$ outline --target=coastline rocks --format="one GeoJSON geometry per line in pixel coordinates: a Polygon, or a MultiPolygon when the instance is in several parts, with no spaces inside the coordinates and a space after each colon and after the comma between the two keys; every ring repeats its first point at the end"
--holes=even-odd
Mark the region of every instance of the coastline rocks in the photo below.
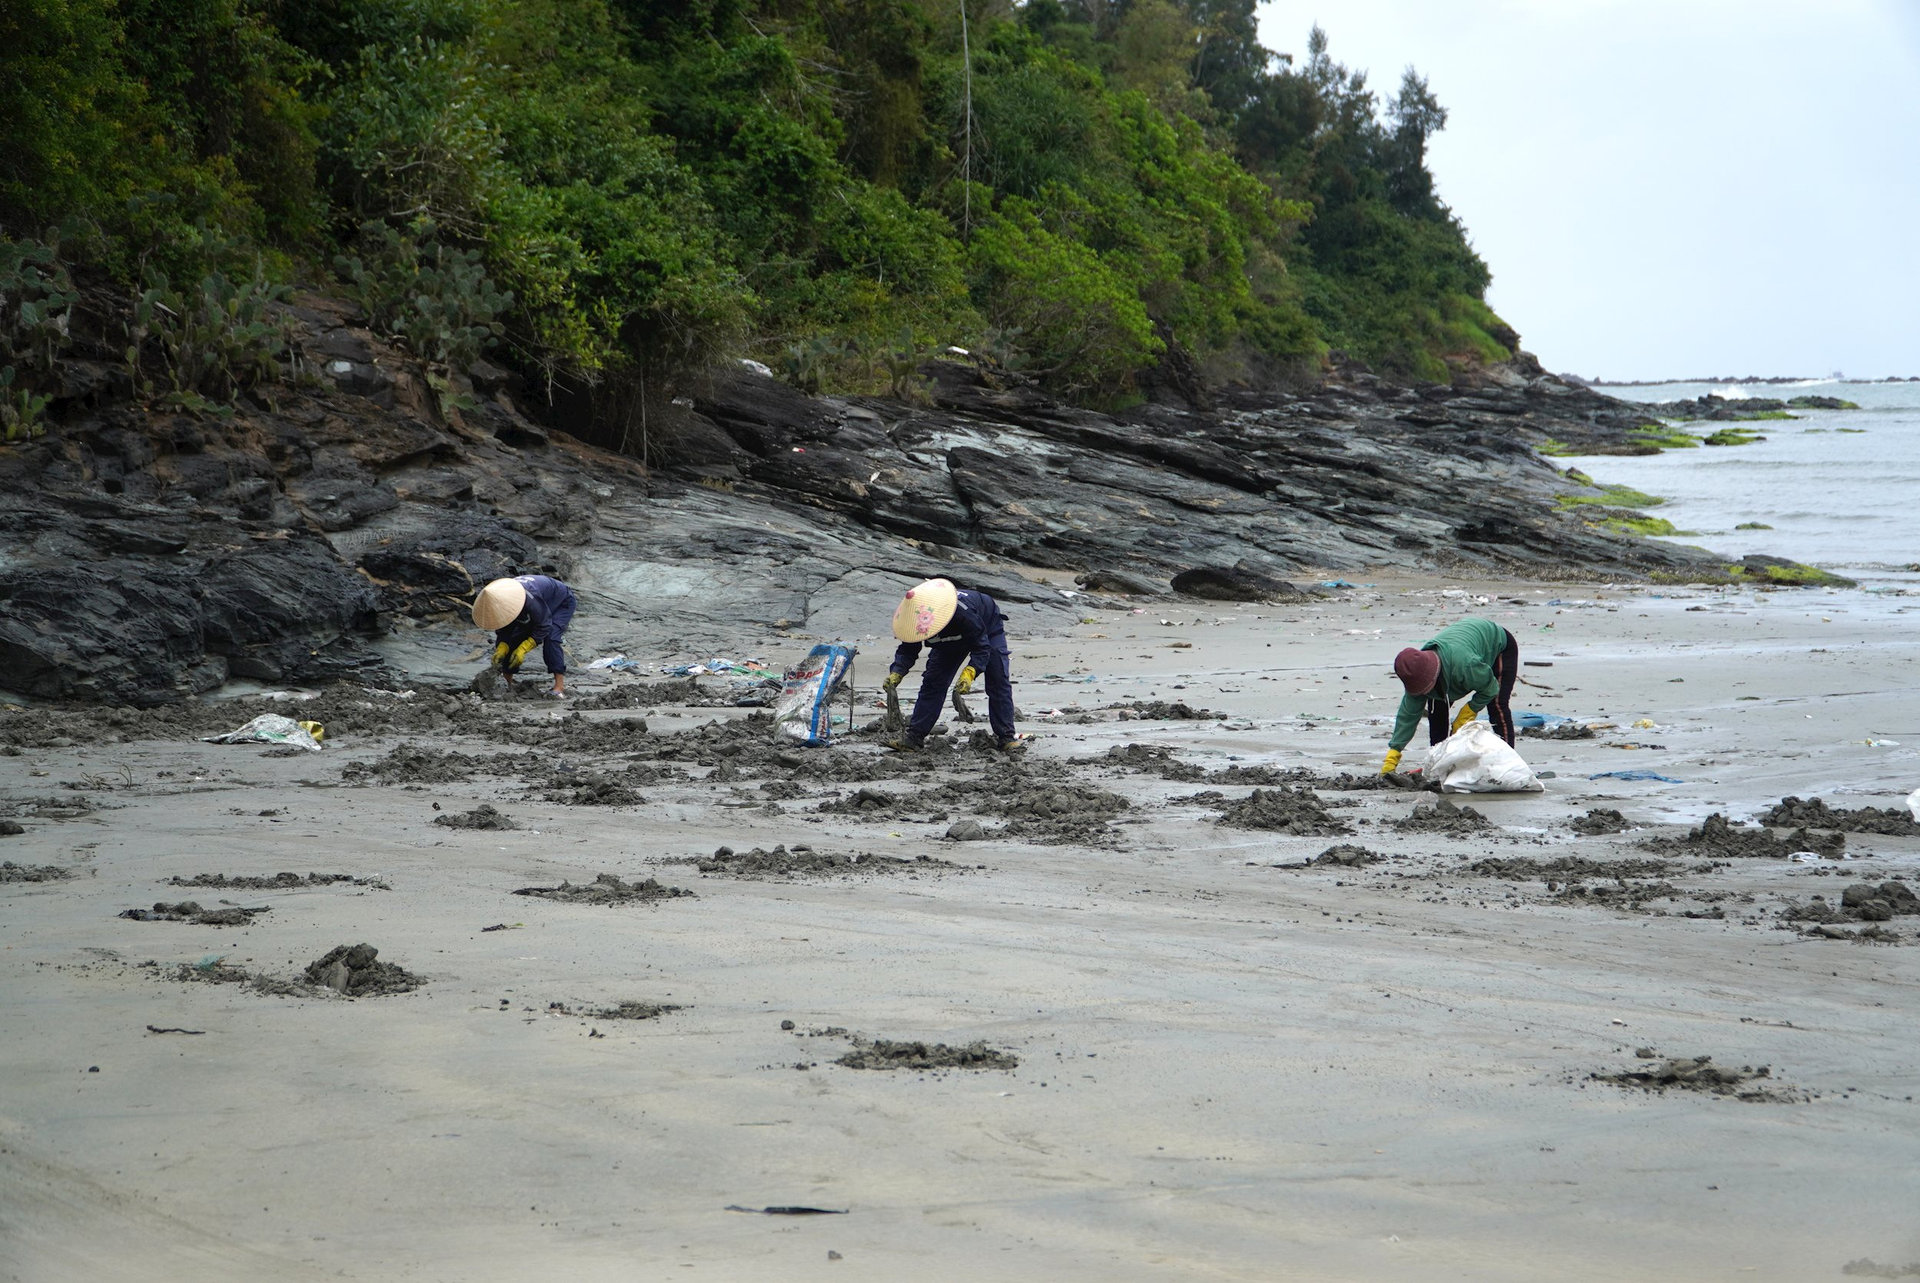
{"type": "Polygon", "coordinates": [[[1243,562],[1232,567],[1197,567],[1181,571],[1172,577],[1171,586],[1175,592],[1215,600],[1240,601],[1303,601],[1311,596],[1294,585],[1252,568],[1243,562]]]}

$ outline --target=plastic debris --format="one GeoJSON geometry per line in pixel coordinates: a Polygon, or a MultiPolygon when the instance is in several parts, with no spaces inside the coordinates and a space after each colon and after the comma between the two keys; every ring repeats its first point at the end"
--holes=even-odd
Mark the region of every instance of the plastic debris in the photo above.
{"type": "Polygon", "coordinates": [[[1489,724],[1475,721],[1437,745],[1426,763],[1427,778],[1439,780],[1441,793],[1491,793],[1543,791],[1544,787],[1516,750],[1505,743],[1489,724]]]}
{"type": "Polygon", "coordinates": [[[594,670],[637,671],[642,667],[639,663],[628,659],[622,653],[599,658],[590,663],[587,667],[594,670]]]}
{"type": "Polygon", "coordinates": [[[262,743],[293,747],[311,751],[319,751],[325,730],[318,722],[300,721],[277,714],[261,714],[235,730],[214,736],[204,737],[202,742],[230,744],[245,743],[262,743]]]}
{"type": "Polygon", "coordinates": [[[1591,780],[1604,779],[1617,779],[1633,781],[1654,781],[1672,783],[1679,783],[1684,781],[1647,770],[1624,770],[1591,774],[1587,778],[1591,780]]]}
{"type": "Polygon", "coordinates": [[[1574,719],[1560,715],[1528,711],[1514,714],[1514,725],[1520,729],[1548,729],[1565,724],[1571,724],[1574,719]]]}

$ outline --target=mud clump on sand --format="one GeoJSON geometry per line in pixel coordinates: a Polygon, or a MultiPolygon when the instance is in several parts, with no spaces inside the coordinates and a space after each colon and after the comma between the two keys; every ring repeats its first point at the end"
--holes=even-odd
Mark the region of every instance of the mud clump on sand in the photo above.
{"type": "Polygon", "coordinates": [[[424,978],[408,972],[396,964],[377,961],[378,949],[362,942],[353,946],[338,946],[308,965],[303,974],[309,984],[331,989],[350,997],[374,996],[412,991],[425,983],[424,978]]]}
{"type": "Polygon", "coordinates": [[[482,803],[478,808],[462,813],[437,815],[433,821],[435,825],[454,829],[495,831],[514,830],[521,826],[491,805],[482,803]]]}
{"type": "Polygon", "coordinates": [[[129,909],[118,914],[120,918],[141,921],[163,921],[184,922],[204,926],[242,926],[248,924],[253,917],[271,911],[265,906],[252,908],[228,907],[205,909],[196,901],[184,901],[172,904],[157,902],[149,909],[129,909]]]}
{"type": "Polygon", "coordinates": [[[559,776],[552,779],[549,791],[544,796],[548,802],[579,806],[634,806],[644,804],[647,799],[639,791],[620,781],[603,775],[559,776]]]}
{"type": "Polygon", "coordinates": [[[642,753],[654,747],[649,737],[649,724],[639,718],[589,719],[574,711],[563,718],[505,722],[496,729],[492,737],[496,741],[524,747],[542,748],[576,754],[642,753]]]}
{"type": "Polygon", "coordinates": [[[1430,805],[1417,806],[1407,818],[1389,823],[1400,831],[1444,836],[1467,837],[1479,835],[1498,828],[1475,808],[1457,806],[1443,797],[1430,805]]]}
{"type": "Polygon", "coordinates": [[[667,1013],[684,1009],[681,1005],[653,1003],[627,999],[612,1006],[580,1009],[574,1009],[561,1002],[551,1002],[547,1009],[548,1014],[612,1021],[617,1020],[643,1021],[657,1018],[667,1013]]]}
{"type": "Polygon", "coordinates": [[[1755,1082],[1771,1079],[1770,1066],[1744,1066],[1738,1070],[1712,1064],[1710,1056],[1654,1059],[1647,1067],[1590,1075],[1589,1080],[1662,1093],[1671,1090],[1693,1091],[1757,1102],[1777,1102],[1795,1099],[1793,1095],[1754,1086],[1755,1082]]]}
{"type": "Polygon", "coordinates": [[[1018,1067],[1019,1060],[1011,1054],[991,1048],[982,1040],[959,1047],[938,1043],[856,1038],[854,1048],[833,1062],[848,1068],[884,1070],[992,1069],[1010,1070],[1018,1067]]]}
{"type": "Polygon", "coordinates": [[[1653,837],[1640,842],[1642,849],[1658,853],[1725,858],[1783,858],[1798,851],[1809,850],[1828,858],[1839,859],[1845,850],[1845,837],[1838,832],[1816,837],[1804,829],[1797,829],[1784,841],[1764,827],[1751,828],[1731,822],[1717,811],[1683,837],[1653,837]]]}
{"type": "Polygon", "coordinates": [[[1609,808],[1592,808],[1584,815],[1573,820],[1570,826],[1575,833],[1584,836],[1598,836],[1623,832],[1631,826],[1620,811],[1609,808]]]}
{"type": "Polygon", "coordinates": [[[442,784],[464,782],[481,773],[491,774],[492,760],[463,754],[401,744],[379,759],[351,762],[342,768],[341,778],[344,783],[409,784],[442,784]]]}
{"type": "Polygon", "coordinates": [[[1526,727],[1520,733],[1524,737],[1556,741],[1569,741],[1588,740],[1596,738],[1596,733],[1591,726],[1573,724],[1562,724],[1551,728],[1539,727],[1526,727]]]}
{"type": "Polygon", "coordinates": [[[1490,858],[1473,862],[1466,871],[1476,875],[1512,881],[1571,881],[1588,878],[1624,879],[1669,874],[1675,870],[1672,862],[1660,859],[1634,859],[1599,861],[1578,857],[1566,856],[1547,860],[1520,858],[1490,858]]]}
{"type": "Polygon", "coordinates": [[[605,689],[574,697],[571,701],[573,707],[587,711],[656,707],[662,705],[686,707],[719,707],[734,706],[737,697],[703,689],[691,677],[659,682],[625,682],[605,689]]]}
{"type": "Polygon", "coordinates": [[[1782,911],[1782,917],[1790,921],[1808,922],[1817,925],[1856,922],[1886,922],[1896,917],[1920,915],[1920,899],[1906,882],[1897,880],[1876,884],[1863,882],[1850,885],[1843,890],[1837,905],[1822,896],[1816,896],[1807,903],[1792,905],[1782,911]]]}
{"type": "Polygon", "coordinates": [[[342,885],[365,886],[381,890],[391,889],[383,880],[340,873],[309,873],[304,875],[284,872],[271,876],[243,876],[203,873],[187,878],[176,876],[167,879],[167,885],[212,889],[275,890],[342,885]]]}
{"type": "Polygon", "coordinates": [[[747,879],[780,878],[799,876],[851,876],[856,874],[917,873],[955,870],[964,867],[926,855],[911,859],[818,852],[805,845],[796,845],[793,849],[780,845],[769,851],[757,847],[745,852],[736,852],[730,847],[720,847],[709,857],[696,857],[688,859],[702,874],[747,879]]]}
{"type": "Polygon", "coordinates": [[[1310,861],[1311,865],[1358,867],[1379,862],[1386,857],[1357,844],[1338,844],[1328,848],[1310,861]]]}
{"type": "Polygon", "coordinates": [[[565,881],[557,887],[528,887],[515,890],[512,894],[577,904],[600,905],[617,905],[649,902],[693,896],[694,892],[682,888],[667,886],[652,878],[629,883],[614,875],[602,873],[592,883],[578,885],[565,881]]]}
{"type": "Polygon", "coordinates": [[[52,865],[34,866],[22,865],[9,861],[0,864],[0,884],[17,883],[40,883],[65,880],[74,876],[71,871],[52,865]]]}
{"type": "Polygon", "coordinates": [[[1818,798],[1803,800],[1789,795],[1760,817],[1760,822],[1768,826],[1902,836],[1920,836],[1920,823],[1916,823],[1908,812],[1895,808],[1834,809],[1818,798]]]}
{"type": "Polygon", "coordinates": [[[1072,765],[1113,767],[1134,772],[1152,774],[1175,783],[1202,783],[1264,787],[1287,785],[1332,791],[1367,791],[1391,787],[1386,778],[1376,774],[1322,773],[1298,767],[1244,766],[1236,764],[1211,771],[1179,758],[1169,747],[1136,743],[1112,747],[1102,756],[1072,760],[1072,765]]]}
{"type": "Polygon", "coordinates": [[[1354,831],[1349,824],[1328,812],[1318,796],[1310,790],[1282,786],[1274,789],[1256,789],[1246,798],[1225,804],[1215,822],[1230,827],[1261,830],[1295,836],[1333,836],[1350,834],[1354,831]]]}
{"type": "Polygon", "coordinates": [[[22,836],[25,832],[24,827],[14,820],[0,820],[0,836],[22,836]]]}
{"type": "Polygon", "coordinates": [[[1018,838],[1044,844],[1097,844],[1114,839],[1109,822],[1131,807],[1127,799],[1108,790],[1054,778],[1057,763],[1035,770],[1026,764],[998,763],[980,777],[959,780],[906,795],[863,787],[847,797],[819,804],[819,812],[882,820],[918,814],[944,820],[951,810],[971,810],[999,817],[1009,822],[994,836],[1018,838]]]}
{"type": "Polygon", "coordinates": [[[1136,720],[1227,720],[1230,714],[1203,708],[1197,710],[1183,702],[1170,702],[1161,700],[1141,701],[1136,700],[1106,705],[1106,711],[1117,711],[1136,720]]]}

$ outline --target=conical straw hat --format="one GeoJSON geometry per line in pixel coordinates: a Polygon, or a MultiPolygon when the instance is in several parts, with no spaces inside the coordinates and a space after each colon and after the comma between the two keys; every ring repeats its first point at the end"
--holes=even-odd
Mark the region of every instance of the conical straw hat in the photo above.
{"type": "Polygon", "coordinates": [[[924,642],[939,634],[952,619],[957,607],[957,589],[953,583],[943,578],[926,580],[907,592],[893,616],[893,633],[902,642],[924,642]]]}
{"type": "Polygon", "coordinates": [[[497,631],[511,624],[525,608],[526,594],[524,586],[514,578],[501,578],[491,582],[477,595],[472,608],[472,617],[475,624],[484,629],[497,631]]]}

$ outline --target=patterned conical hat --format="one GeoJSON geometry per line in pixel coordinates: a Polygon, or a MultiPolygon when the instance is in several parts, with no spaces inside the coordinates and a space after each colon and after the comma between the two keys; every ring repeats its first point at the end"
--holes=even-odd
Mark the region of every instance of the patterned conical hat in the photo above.
{"type": "Polygon", "coordinates": [[[901,642],[925,642],[940,633],[954,616],[957,606],[957,589],[953,583],[943,578],[935,578],[923,582],[907,592],[893,616],[893,633],[901,642]]]}
{"type": "Polygon", "coordinates": [[[526,588],[514,578],[501,578],[491,582],[477,595],[472,608],[472,617],[475,624],[484,629],[497,631],[511,624],[525,608],[526,588]]]}

